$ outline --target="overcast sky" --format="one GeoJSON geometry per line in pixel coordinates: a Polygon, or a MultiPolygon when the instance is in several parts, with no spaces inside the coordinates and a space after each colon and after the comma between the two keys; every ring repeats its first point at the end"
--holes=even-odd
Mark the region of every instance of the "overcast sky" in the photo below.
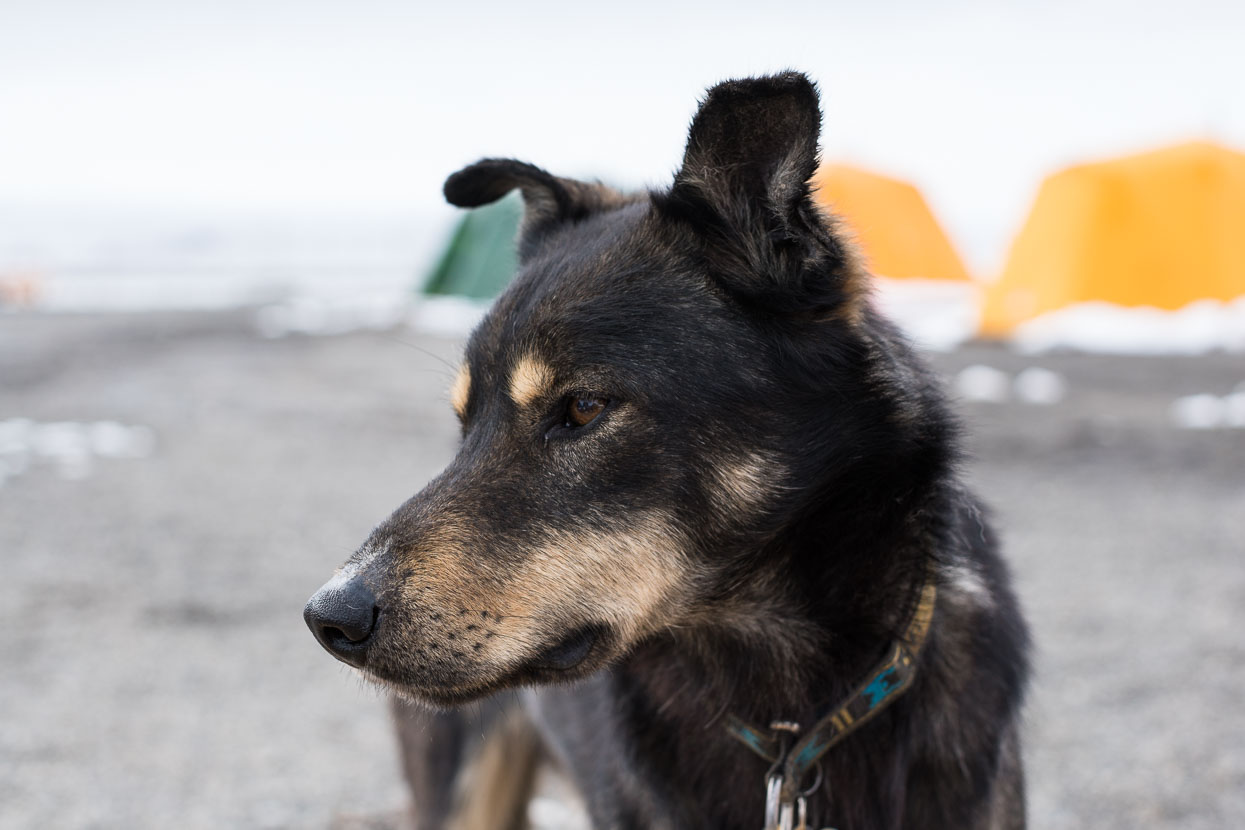
{"type": "Polygon", "coordinates": [[[1064,165],[1199,137],[1245,148],[1245,2],[1213,2],[867,3],[587,3],[233,2],[0,0],[0,207],[7,209],[206,212],[220,214],[414,216],[443,220],[439,184],[456,167],[485,155],[515,155],[564,174],[593,176],[624,185],[664,185],[677,165],[690,118],[705,87],[723,78],[795,67],[820,83],[825,115],[824,154],[912,180],[921,187],[970,262],[983,272],[996,268],[1043,175],[1064,165]]]}

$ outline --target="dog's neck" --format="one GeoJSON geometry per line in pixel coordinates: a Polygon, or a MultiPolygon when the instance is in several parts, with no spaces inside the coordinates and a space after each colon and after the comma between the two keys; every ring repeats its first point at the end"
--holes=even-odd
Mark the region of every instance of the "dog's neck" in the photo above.
{"type": "Polygon", "coordinates": [[[626,668],[652,694],[657,707],[683,707],[672,698],[686,694],[689,683],[695,690],[697,717],[708,725],[728,712],[760,724],[780,719],[801,722],[828,703],[847,694],[902,631],[926,577],[934,543],[930,530],[913,521],[890,521],[885,530],[831,536],[833,519],[813,518],[795,529],[740,570],[739,578],[728,584],[703,613],[692,613],[684,626],[638,649],[626,668]]]}
{"type": "MultiPolygon", "coordinates": [[[[727,732],[728,715],[762,727],[781,719],[810,729],[827,707],[845,700],[903,630],[925,580],[936,535],[918,521],[895,521],[893,516],[871,533],[830,535],[835,516],[808,522],[752,559],[701,614],[691,614],[686,624],[642,644],[612,674],[616,710],[645,727],[634,734],[658,736],[629,749],[643,755],[656,778],[647,785],[686,787],[697,794],[694,820],[684,817],[688,826],[739,826],[746,821],[761,821],[766,762],[752,754],[727,732]]],[[[877,811],[875,793],[897,787],[890,755],[861,753],[860,745],[836,749],[824,760],[827,783],[818,800],[834,793],[836,815],[854,817],[858,826],[884,826],[870,817],[877,811]]],[[[901,700],[886,717],[910,708],[910,701],[901,700]]],[[[918,509],[907,516],[927,515],[918,509]]]]}

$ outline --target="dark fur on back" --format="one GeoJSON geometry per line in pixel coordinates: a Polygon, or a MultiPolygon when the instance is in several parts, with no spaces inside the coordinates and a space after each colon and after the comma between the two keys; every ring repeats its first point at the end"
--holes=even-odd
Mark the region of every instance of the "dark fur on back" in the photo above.
{"type": "MultiPolygon", "coordinates": [[[[472,337],[455,399],[464,425],[464,446],[447,471],[379,527],[350,565],[368,573],[385,611],[364,671],[407,695],[447,705],[521,686],[549,686],[526,699],[551,754],[571,773],[599,828],[755,828],[762,822],[765,764],[727,736],[722,719],[729,713],[762,726],[778,719],[811,725],[826,706],[846,696],[904,628],[929,573],[940,583],[936,612],[913,687],[891,707],[831,751],[810,804],[816,821],[845,830],[1024,827],[1023,787],[1017,726],[1027,669],[1027,634],[981,506],[958,482],[956,427],[934,379],[895,329],[872,309],[866,275],[850,245],[811,197],[820,119],[816,89],[800,74],[722,83],[709,92],[691,128],[683,165],[669,191],[634,195],[556,177],[523,162],[490,159],[451,176],[445,194],[455,204],[473,207],[520,188],[529,207],[520,240],[521,272],[472,337]],[[563,422],[567,401],[608,401],[600,417],[584,428],[563,422]]],[[[444,747],[415,760],[424,769],[444,747]]]]}

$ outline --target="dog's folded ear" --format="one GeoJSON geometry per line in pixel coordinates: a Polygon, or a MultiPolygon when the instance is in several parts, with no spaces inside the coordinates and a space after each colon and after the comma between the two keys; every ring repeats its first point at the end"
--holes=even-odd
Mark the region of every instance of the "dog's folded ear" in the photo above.
{"type": "Polygon", "coordinates": [[[570,197],[561,180],[535,165],[512,159],[483,159],[449,176],[442,189],[448,202],[459,207],[476,207],[496,201],[515,189],[521,189],[528,210],[553,218],[561,218],[571,213],[570,197]]]}
{"type": "Polygon", "coordinates": [[[706,240],[705,250],[717,277],[730,289],[767,306],[809,310],[810,305],[834,305],[843,295],[824,275],[846,270],[849,256],[812,198],[810,182],[816,170],[821,117],[817,89],[804,74],[787,71],[778,75],[723,82],[710,89],[691,125],[683,163],[669,192],[656,197],[657,206],[671,217],[682,219],[706,240]],[[812,284],[810,271],[817,271],[822,278],[812,284]]]}
{"type": "Polygon", "coordinates": [[[632,198],[599,183],[557,177],[534,165],[513,159],[483,159],[456,172],[446,180],[443,189],[447,201],[458,207],[476,207],[496,201],[515,189],[521,190],[525,208],[520,237],[520,257],[525,256],[536,239],[543,233],[561,224],[579,221],[593,213],[621,206],[632,198]]]}

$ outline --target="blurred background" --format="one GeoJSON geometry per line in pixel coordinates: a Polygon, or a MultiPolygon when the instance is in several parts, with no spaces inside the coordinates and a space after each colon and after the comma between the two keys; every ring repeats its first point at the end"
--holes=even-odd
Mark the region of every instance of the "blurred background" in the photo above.
{"type": "MultiPolygon", "coordinates": [[[[1038,673],[1027,715],[1033,826],[1239,828],[1245,807],[1245,369],[1245,4],[1223,0],[1160,2],[667,4],[641,1],[609,9],[569,4],[358,2],[0,2],[0,621],[0,827],[389,827],[404,803],[384,702],[321,651],[301,624],[301,604],[376,523],[451,457],[456,433],[445,395],[466,331],[510,275],[513,202],[463,217],[440,199],[444,176],[482,156],[518,156],[556,172],[632,188],[665,186],[680,161],[688,123],[705,88],[722,79],[797,67],[820,83],[825,118],[818,198],[846,217],[878,276],[877,302],[900,320],[946,378],[970,430],[968,476],[994,506],[1037,637],[1038,673]]],[[[563,805],[543,799],[532,811],[541,826],[574,826],[563,805]]]]}

